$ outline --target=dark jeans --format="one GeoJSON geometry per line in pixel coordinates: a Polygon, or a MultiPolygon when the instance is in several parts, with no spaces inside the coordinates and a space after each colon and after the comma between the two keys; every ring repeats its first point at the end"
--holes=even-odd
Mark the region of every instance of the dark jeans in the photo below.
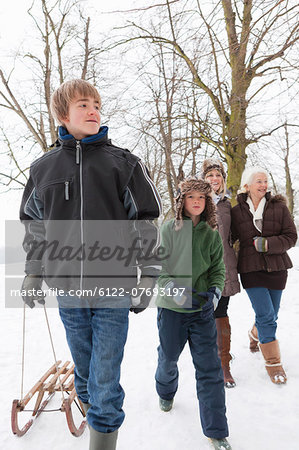
{"type": "Polygon", "coordinates": [[[180,313],[158,307],[158,324],[160,343],[158,350],[158,366],[156,372],[156,389],[159,396],[164,399],[169,400],[173,398],[178,388],[178,370],[177,363],[180,355],[187,341],[188,341],[195,369],[196,386],[200,412],[200,416],[203,432],[207,437],[222,438],[228,436],[228,428],[226,416],[225,397],[223,377],[216,341],[217,333],[212,310],[208,316],[203,318],[201,312],[191,313],[180,313]]]}
{"type": "Polygon", "coordinates": [[[114,431],[120,427],[124,419],[125,414],[122,408],[124,397],[124,392],[120,384],[120,368],[123,357],[124,346],[127,338],[129,308],[63,308],[59,307],[59,312],[66,331],[67,340],[75,366],[75,385],[78,397],[82,402],[92,404],[87,414],[88,423],[96,430],[105,433],[114,431]]]}
{"type": "Polygon", "coordinates": [[[223,297],[225,296],[222,296],[219,301],[218,305],[214,313],[214,317],[216,318],[220,318],[227,317],[227,313],[229,301],[230,297],[229,296],[223,297]]]}

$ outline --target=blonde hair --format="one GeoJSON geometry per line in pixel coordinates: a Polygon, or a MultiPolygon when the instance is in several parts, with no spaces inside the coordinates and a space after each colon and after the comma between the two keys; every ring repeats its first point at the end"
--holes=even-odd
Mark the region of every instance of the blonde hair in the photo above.
{"type": "Polygon", "coordinates": [[[215,170],[221,175],[221,185],[219,189],[218,189],[216,193],[212,192],[212,196],[221,194],[222,199],[223,199],[225,195],[227,190],[226,185],[226,173],[223,165],[221,161],[217,159],[212,158],[208,158],[203,161],[201,169],[201,177],[206,181],[207,181],[207,177],[209,173],[215,170]]]}
{"type": "Polygon", "coordinates": [[[86,81],[82,79],[72,79],[74,80],[67,81],[61,84],[58,89],[55,90],[51,97],[50,105],[52,114],[53,116],[59,124],[63,125],[63,119],[67,117],[69,110],[69,105],[74,99],[77,95],[82,95],[83,98],[88,97],[92,97],[99,102],[99,106],[101,107],[101,98],[99,93],[93,85],[86,81]]]}
{"type": "Polygon", "coordinates": [[[239,190],[237,192],[238,194],[243,193],[247,193],[246,185],[250,185],[255,175],[259,173],[265,174],[268,180],[269,178],[268,172],[264,169],[258,166],[253,166],[244,170],[242,174],[240,186],[239,190]]]}
{"type": "Polygon", "coordinates": [[[219,195],[222,194],[222,198],[223,198],[226,192],[226,183],[220,170],[216,168],[211,168],[205,175],[204,180],[207,181],[208,174],[215,170],[221,175],[221,184],[219,188],[215,194],[219,195]]]}

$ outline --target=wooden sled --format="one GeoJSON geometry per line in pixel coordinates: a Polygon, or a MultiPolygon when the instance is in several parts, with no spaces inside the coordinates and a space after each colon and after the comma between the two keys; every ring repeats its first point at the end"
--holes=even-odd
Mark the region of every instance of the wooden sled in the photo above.
{"type": "Polygon", "coordinates": [[[54,411],[60,411],[65,413],[68,427],[70,431],[75,437],[79,437],[83,433],[87,423],[86,419],[83,419],[78,428],[76,426],[74,422],[71,408],[74,401],[80,410],[83,417],[85,417],[85,413],[80,401],[78,400],[74,385],[74,364],[69,367],[70,361],[66,361],[63,365],[59,367],[61,360],[57,361],[57,362],[57,369],[55,364],[50,368],[24,397],[21,401],[17,399],[13,401],[11,415],[11,425],[13,433],[20,437],[26,433],[40,414],[44,411],[47,405],[56,392],[65,392],[68,394],[68,398],[64,399],[60,408],[54,411]],[[18,425],[18,414],[24,411],[26,406],[35,394],[37,394],[37,398],[35,404],[30,420],[20,429],[18,425]],[[43,400],[45,393],[49,394],[43,402],[43,400]]]}

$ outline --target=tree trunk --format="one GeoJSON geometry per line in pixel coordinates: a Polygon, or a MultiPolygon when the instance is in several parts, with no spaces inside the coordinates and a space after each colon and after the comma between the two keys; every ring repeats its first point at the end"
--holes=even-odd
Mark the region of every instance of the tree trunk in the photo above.
{"type": "Polygon", "coordinates": [[[241,176],[245,167],[246,161],[245,149],[241,147],[235,146],[235,148],[230,150],[230,152],[235,150],[234,157],[227,157],[227,170],[228,174],[227,181],[227,186],[230,191],[232,195],[231,202],[233,207],[237,203],[236,200],[237,190],[239,189],[241,176]]]}
{"type": "Polygon", "coordinates": [[[286,147],[286,151],[284,159],[285,172],[286,182],[286,194],[288,201],[288,207],[293,217],[294,215],[294,191],[292,188],[292,183],[289,165],[289,154],[290,150],[289,141],[289,137],[288,133],[287,124],[284,125],[285,131],[286,147]]]}

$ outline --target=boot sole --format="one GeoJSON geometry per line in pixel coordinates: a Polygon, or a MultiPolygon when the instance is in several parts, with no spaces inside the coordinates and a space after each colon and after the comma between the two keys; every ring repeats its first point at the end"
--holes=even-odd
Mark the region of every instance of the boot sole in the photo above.
{"type": "Polygon", "coordinates": [[[236,383],[234,382],[228,382],[228,381],[224,383],[225,387],[229,389],[236,387],[236,383]]]}
{"type": "Polygon", "coordinates": [[[168,405],[165,405],[161,404],[160,400],[159,402],[159,406],[161,411],[164,412],[168,412],[172,409],[173,405],[173,401],[174,402],[172,399],[168,405]]]}

